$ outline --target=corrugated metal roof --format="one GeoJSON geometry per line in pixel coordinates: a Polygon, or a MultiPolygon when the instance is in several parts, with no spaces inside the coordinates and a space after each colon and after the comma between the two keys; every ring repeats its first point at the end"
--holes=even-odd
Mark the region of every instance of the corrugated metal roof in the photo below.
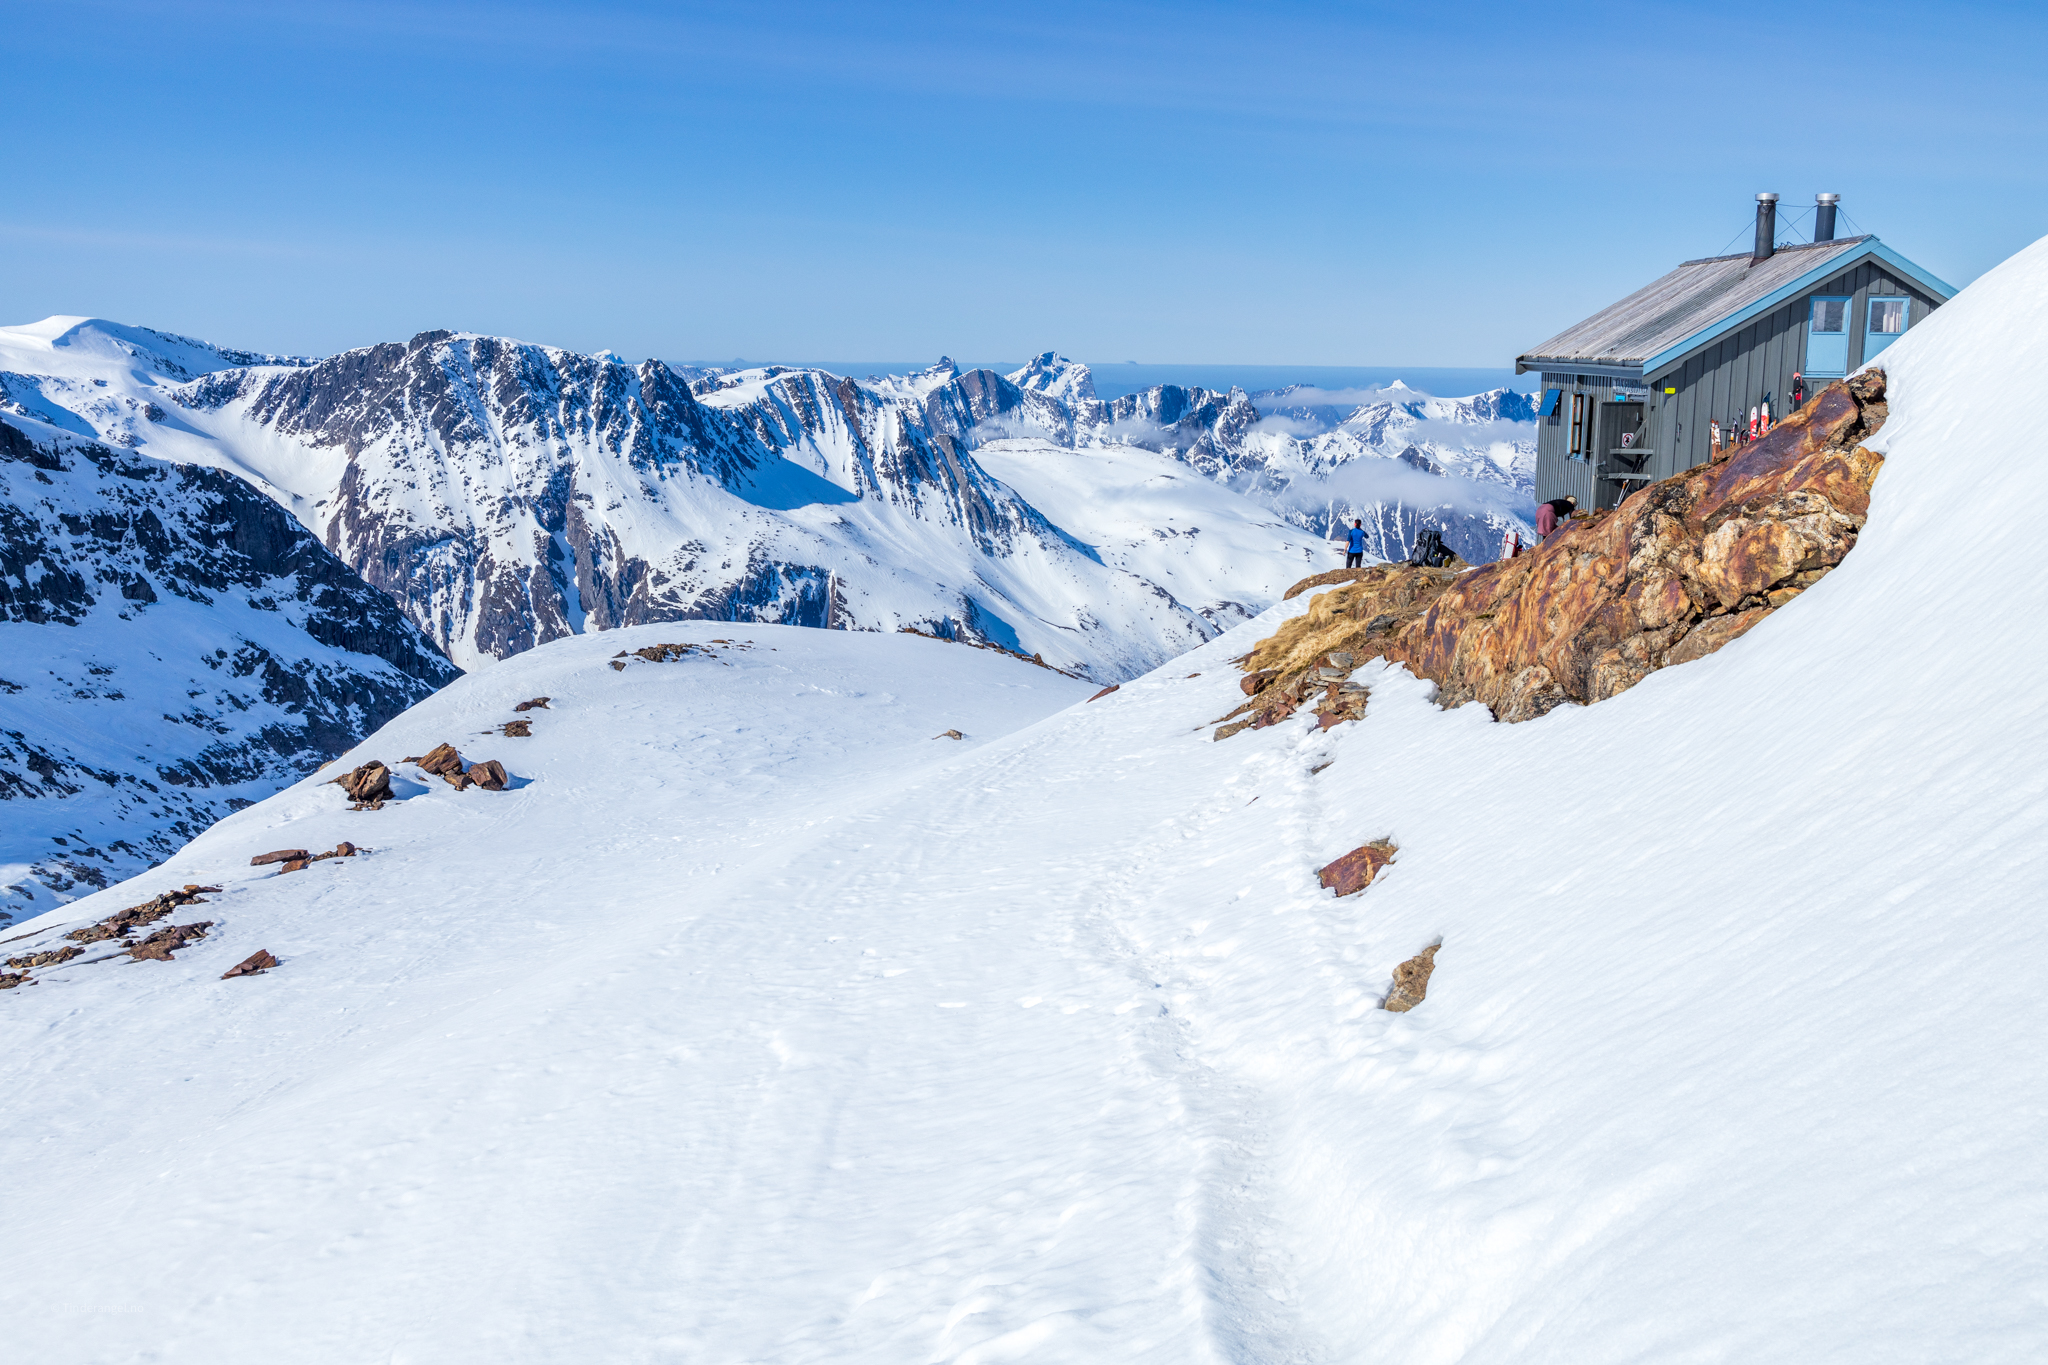
{"type": "Polygon", "coordinates": [[[1519,357],[1517,364],[1534,367],[1537,361],[1634,367],[1759,301],[1821,267],[1853,255],[1876,239],[1860,236],[1821,243],[1780,247],[1771,257],[1752,267],[1748,253],[1685,262],[1659,279],[1519,357]]]}

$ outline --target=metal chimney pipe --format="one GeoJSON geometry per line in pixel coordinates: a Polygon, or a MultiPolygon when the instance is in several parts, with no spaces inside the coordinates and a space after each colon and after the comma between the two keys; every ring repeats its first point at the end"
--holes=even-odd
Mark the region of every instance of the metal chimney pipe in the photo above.
{"type": "Polygon", "coordinates": [[[1751,266],[1771,257],[1775,251],[1775,226],[1776,204],[1779,197],[1775,192],[1757,193],[1756,227],[1751,266]]]}
{"type": "Polygon", "coordinates": [[[1841,195],[1833,193],[1821,193],[1816,196],[1816,215],[1813,241],[1826,242],[1835,240],[1837,209],[1841,195]]]}

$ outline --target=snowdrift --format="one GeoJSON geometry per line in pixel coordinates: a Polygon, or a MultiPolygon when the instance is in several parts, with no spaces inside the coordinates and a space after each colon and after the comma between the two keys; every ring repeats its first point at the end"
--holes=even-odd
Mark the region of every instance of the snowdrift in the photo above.
{"type": "Polygon", "coordinates": [[[1854,554],[1729,646],[1602,701],[1506,726],[1394,666],[1372,665],[1365,718],[1317,732],[1304,716],[1216,745],[1206,724],[1243,699],[1229,661],[1309,606],[1299,598],[1093,703],[1080,685],[991,653],[909,637],[745,627],[737,650],[697,624],[554,642],[459,683],[395,721],[343,761],[421,753],[442,739],[512,770],[505,793],[418,782],[377,813],[309,781],[223,822],[155,873],[20,929],[54,935],[185,882],[221,886],[208,935],[167,962],[68,963],[0,997],[6,1212],[0,1288],[11,1344],[25,1359],[991,1361],[2035,1361],[2047,1350],[2048,1068],[2042,1062],[2043,642],[2024,623],[2048,608],[2048,573],[2013,510],[2048,500],[2030,407],[2016,400],[2048,363],[2048,243],[1997,269],[1886,351],[1891,417],[1872,445],[1885,459],[1854,554]],[[1381,837],[1399,851],[1363,893],[1333,898],[1314,869],[1381,837]],[[276,877],[249,856],[347,838],[373,851],[276,877]],[[1397,967],[1439,944],[1422,1004],[1382,1010],[1397,967]],[[672,639],[718,653],[610,670],[611,650],[672,639]],[[502,737],[511,704],[544,693],[530,740],[502,737]],[[282,961],[259,977],[217,979],[259,947],[282,961]]]}

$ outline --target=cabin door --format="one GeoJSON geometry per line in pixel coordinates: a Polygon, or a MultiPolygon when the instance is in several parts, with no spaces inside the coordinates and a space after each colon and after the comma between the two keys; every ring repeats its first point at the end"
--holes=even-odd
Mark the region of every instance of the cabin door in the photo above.
{"type": "Polygon", "coordinates": [[[1645,485],[1650,457],[1645,425],[1646,405],[1642,402],[1609,402],[1600,404],[1598,425],[1596,507],[1613,508],[1629,493],[1645,485]]]}

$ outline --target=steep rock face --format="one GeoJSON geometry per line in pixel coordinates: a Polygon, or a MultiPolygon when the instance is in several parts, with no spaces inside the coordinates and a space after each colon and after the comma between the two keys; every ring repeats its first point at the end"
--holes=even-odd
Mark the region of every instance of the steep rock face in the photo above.
{"type": "Polygon", "coordinates": [[[1538,717],[1563,702],[1589,703],[1622,692],[1658,668],[1704,656],[1734,639],[1831,570],[1855,546],[1882,458],[1861,444],[1885,421],[1884,374],[1870,370],[1831,386],[1768,435],[1711,464],[1650,486],[1610,513],[1576,519],[1532,553],[1464,573],[1384,568],[1313,600],[1309,614],[1289,622],[1248,657],[1247,668],[1298,677],[1331,648],[1383,656],[1439,683],[1442,706],[1478,699],[1506,722],[1538,717]]]}
{"type": "Polygon", "coordinates": [[[338,752],[460,674],[392,605],[328,552],[290,514],[240,480],[214,469],[174,465],[0,421],[0,804],[0,916],[41,907],[143,870],[231,810],[260,799],[338,752]]]}
{"type": "MultiPolygon", "coordinates": [[[[174,392],[180,404],[346,457],[340,480],[314,517],[328,545],[457,658],[473,664],[586,629],[703,618],[891,628],[903,622],[847,601],[848,546],[777,513],[862,505],[871,517],[922,523],[978,555],[1001,558],[1027,552],[1074,558],[1056,531],[976,464],[964,434],[989,421],[1058,430],[1059,406],[986,371],[932,375],[910,404],[817,371],[776,369],[688,382],[657,360],[636,365],[484,337],[425,332],[407,344],[369,347],[293,372],[255,370],[211,376],[174,392]]],[[[970,630],[979,609],[963,594],[948,611],[912,615],[910,621],[970,630]]],[[[826,521],[846,528],[850,510],[826,521]]]]}

